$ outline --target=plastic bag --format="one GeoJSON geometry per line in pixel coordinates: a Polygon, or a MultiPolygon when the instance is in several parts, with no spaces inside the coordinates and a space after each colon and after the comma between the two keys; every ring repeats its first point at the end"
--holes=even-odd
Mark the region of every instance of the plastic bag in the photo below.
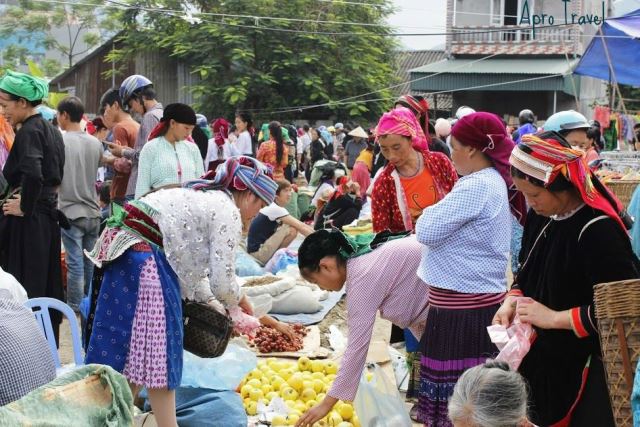
{"type": "Polygon", "coordinates": [[[393,347],[388,345],[389,356],[390,355],[394,372],[396,383],[398,386],[398,390],[405,392],[408,390],[409,378],[409,371],[407,363],[406,357],[393,347]]]}
{"type": "Polygon", "coordinates": [[[290,265],[298,265],[298,256],[297,251],[292,250],[287,248],[282,248],[277,250],[265,266],[265,270],[274,274],[282,270],[284,270],[290,265]]]}
{"type": "MultiPolygon", "coordinates": [[[[535,338],[535,332],[530,324],[521,322],[518,314],[516,314],[512,324],[507,328],[501,325],[492,325],[487,328],[491,341],[496,344],[500,352],[495,360],[504,362],[508,364],[512,370],[517,371],[520,364],[530,349],[532,343],[535,338]]],[[[532,301],[531,298],[523,297],[518,297],[516,300],[516,306],[524,301],[532,301]]]]}
{"type": "Polygon", "coordinates": [[[0,298],[12,299],[21,304],[27,301],[28,297],[26,291],[12,274],[9,273],[0,268],[0,298]]]}
{"type": "Polygon", "coordinates": [[[408,414],[404,403],[398,393],[396,386],[387,377],[379,366],[375,363],[374,368],[374,375],[369,383],[364,372],[361,378],[360,383],[354,402],[354,406],[362,425],[372,427],[412,427],[412,422],[408,414]]]}
{"type": "Polygon", "coordinates": [[[244,251],[239,248],[236,252],[236,274],[238,277],[255,276],[260,276],[264,274],[264,270],[255,259],[244,251]]]}
{"type": "Polygon", "coordinates": [[[232,320],[234,331],[240,334],[246,335],[252,338],[260,327],[260,323],[258,319],[244,312],[239,306],[229,308],[229,314],[232,320]]]}
{"type": "Polygon", "coordinates": [[[201,358],[185,350],[183,358],[183,369],[181,385],[183,387],[203,388],[217,390],[235,390],[245,376],[257,366],[257,358],[254,352],[249,349],[245,346],[233,341],[229,344],[224,354],[216,358],[201,358]]]}

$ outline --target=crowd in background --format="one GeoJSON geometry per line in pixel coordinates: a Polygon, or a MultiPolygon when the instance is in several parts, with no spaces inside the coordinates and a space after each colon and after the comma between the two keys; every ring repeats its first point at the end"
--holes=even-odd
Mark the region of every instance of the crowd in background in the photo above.
{"type": "MultiPolygon", "coordinates": [[[[25,74],[8,72],[0,80],[0,155],[3,160],[4,196],[0,221],[0,265],[23,284],[30,298],[46,296],[64,300],[86,320],[86,362],[108,365],[127,377],[134,395],[145,386],[159,425],[176,426],[175,392],[182,374],[181,298],[226,306],[237,323],[254,313],[235,281],[236,252],[240,247],[262,265],[300,236],[306,237],[297,256],[301,276],[325,290],[337,291],[346,286],[349,330],[348,348],[334,386],[296,425],[307,426],[323,418],[338,400],[353,400],[377,312],[393,322],[415,360],[409,396],[418,399],[411,416],[428,426],[559,425],[613,425],[593,307],[593,286],[599,283],[640,277],[640,266],[628,238],[629,218],[619,200],[595,177],[602,137],[599,125],[575,111],[557,112],[540,125],[532,111],[524,109],[514,130],[495,114],[461,106],[452,118],[430,118],[428,101],[419,96],[402,95],[374,126],[312,126],[269,122],[257,128],[248,112],[237,112],[232,124],[223,117],[210,121],[185,103],[162,104],[150,79],[134,74],[100,98],[100,115],[89,121],[82,100],[70,95],[58,104],[53,118],[40,106],[47,93],[47,83],[25,74]],[[499,353],[485,330],[490,325],[510,326],[516,317],[536,329],[537,336],[516,374],[503,364],[486,361],[499,353]],[[357,240],[340,231],[360,219],[370,219],[375,236],[357,240]],[[293,193],[310,188],[310,208],[295,215],[288,208],[293,193]],[[67,270],[65,297],[59,259],[63,245],[67,270]],[[517,272],[516,282],[509,287],[506,270],[517,272]],[[509,403],[495,397],[508,393],[509,403]]],[[[50,366],[25,365],[20,367],[28,377],[11,396],[13,400],[51,379],[50,366]]],[[[0,305],[7,312],[20,312],[16,307],[0,305]]],[[[53,318],[56,332],[61,319],[53,318]]]]}

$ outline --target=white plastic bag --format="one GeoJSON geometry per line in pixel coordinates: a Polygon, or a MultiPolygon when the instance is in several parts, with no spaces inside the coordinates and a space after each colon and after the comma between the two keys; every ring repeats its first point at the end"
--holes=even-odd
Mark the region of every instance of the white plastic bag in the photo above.
{"type": "Polygon", "coordinates": [[[181,387],[188,387],[203,388],[217,390],[235,390],[244,377],[257,366],[257,358],[254,352],[238,341],[231,341],[224,354],[216,358],[201,358],[189,352],[185,351],[183,357],[183,369],[181,387]]]}
{"type": "Polygon", "coordinates": [[[400,396],[394,383],[390,381],[379,366],[375,363],[372,380],[369,383],[364,372],[361,378],[359,387],[354,402],[354,406],[362,425],[372,427],[412,427],[412,422],[410,418],[406,407],[400,396]]]}
{"type": "Polygon", "coordinates": [[[14,276],[0,268],[0,298],[12,299],[22,304],[28,300],[26,289],[24,289],[14,276]]]}
{"type": "Polygon", "coordinates": [[[409,376],[409,372],[407,364],[406,357],[393,347],[388,345],[389,356],[390,355],[394,372],[396,383],[398,386],[398,390],[405,392],[408,390],[409,376]]]}

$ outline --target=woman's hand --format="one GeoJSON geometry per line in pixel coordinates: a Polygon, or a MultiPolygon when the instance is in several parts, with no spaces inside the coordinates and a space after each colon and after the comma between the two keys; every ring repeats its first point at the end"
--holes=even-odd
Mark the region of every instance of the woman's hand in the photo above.
{"type": "Polygon", "coordinates": [[[21,198],[20,194],[16,194],[6,201],[2,207],[4,215],[8,217],[8,215],[21,217],[25,216],[20,207],[21,198]]]}
{"type": "Polygon", "coordinates": [[[253,308],[246,295],[243,295],[238,304],[239,306],[245,313],[249,315],[253,315],[253,308]]]}
{"type": "Polygon", "coordinates": [[[497,325],[501,325],[508,328],[511,324],[515,315],[516,309],[516,300],[512,297],[507,297],[502,305],[496,313],[492,321],[492,324],[497,325]]]}
{"type": "Polygon", "coordinates": [[[124,153],[124,150],[125,146],[118,141],[112,142],[114,143],[109,142],[105,142],[109,150],[113,156],[118,157],[118,158],[123,157],[124,153]]]}
{"type": "Polygon", "coordinates": [[[295,340],[296,336],[296,335],[293,328],[289,325],[283,322],[277,321],[274,325],[273,327],[279,332],[285,335],[289,340],[293,342],[295,340]]]}
{"type": "Polygon", "coordinates": [[[337,400],[328,396],[323,400],[323,401],[306,412],[302,416],[295,425],[295,427],[311,427],[317,422],[323,418],[330,412],[334,405],[337,400]]]}
{"type": "Polygon", "coordinates": [[[530,300],[523,300],[518,304],[517,313],[519,316],[521,321],[543,329],[571,329],[570,317],[568,311],[559,312],[555,311],[536,301],[528,299],[530,300]]]}

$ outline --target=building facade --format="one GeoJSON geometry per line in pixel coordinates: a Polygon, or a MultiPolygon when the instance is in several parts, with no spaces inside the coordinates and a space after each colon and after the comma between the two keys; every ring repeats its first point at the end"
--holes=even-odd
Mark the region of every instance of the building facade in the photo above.
{"type": "Polygon", "coordinates": [[[607,13],[604,2],[592,0],[447,0],[447,20],[446,59],[441,61],[411,70],[412,91],[452,93],[454,109],[465,104],[478,110],[493,111],[507,119],[517,116],[519,111],[526,108],[532,109],[541,121],[558,110],[577,109],[587,115],[591,114],[591,105],[597,100],[606,98],[605,83],[597,80],[572,74],[572,70],[597,29],[597,25],[582,23],[588,19],[599,23],[607,13]]]}

